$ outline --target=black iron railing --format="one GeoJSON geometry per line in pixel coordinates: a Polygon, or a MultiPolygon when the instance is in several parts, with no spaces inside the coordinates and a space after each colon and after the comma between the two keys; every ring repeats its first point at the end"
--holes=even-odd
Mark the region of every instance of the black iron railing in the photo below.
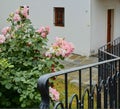
{"type": "MultiPolygon", "coordinates": [[[[98,49],[98,57],[99,61],[98,59],[99,62],[106,60],[112,59],[120,57],[120,37],[119,37],[113,41],[110,42],[103,46],[98,49]]],[[[98,80],[99,82],[104,79],[105,79],[109,76],[113,74],[114,73],[112,73],[114,69],[116,69],[115,65],[113,64],[106,63],[106,64],[99,65],[98,72],[98,80]],[[106,71],[107,70],[110,72],[106,73],[106,71]]]]}
{"type": "Polygon", "coordinates": [[[38,81],[38,88],[40,92],[41,96],[41,98],[40,109],[99,109],[97,108],[104,109],[106,108],[111,109],[119,109],[120,107],[120,102],[119,104],[120,98],[120,68],[119,45],[119,38],[109,44],[102,47],[98,50],[98,54],[99,60],[100,62],[88,65],[78,67],[69,69],[67,70],[63,70],[58,72],[46,74],[40,77],[38,81]],[[60,90],[63,91],[64,91],[64,100],[62,101],[60,101],[54,104],[53,108],[50,107],[51,101],[49,95],[49,82],[50,78],[61,76],[62,75],[63,76],[62,81],[64,81],[64,90],[60,90]],[[69,98],[69,90],[68,86],[69,80],[69,75],[71,74],[75,75],[76,73],[78,76],[78,94],[74,93],[69,98]],[[82,80],[82,75],[87,72],[89,75],[88,84],[84,86],[82,83],[83,79],[82,80]],[[98,79],[96,83],[94,83],[93,76],[96,72],[98,75],[98,79]],[[87,96],[87,104],[84,103],[87,96]],[[72,108],[73,106],[74,104],[74,108],[72,108]],[[75,103],[72,102],[74,101],[75,103]]]}

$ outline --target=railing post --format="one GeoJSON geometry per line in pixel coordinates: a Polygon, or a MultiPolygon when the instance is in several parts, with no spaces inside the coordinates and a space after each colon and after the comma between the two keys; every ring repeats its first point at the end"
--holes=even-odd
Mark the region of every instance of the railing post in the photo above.
{"type": "Polygon", "coordinates": [[[79,109],[81,106],[81,100],[82,90],[81,92],[82,88],[82,87],[81,83],[82,85],[81,80],[81,70],[79,70],[79,109]]]}
{"type": "Polygon", "coordinates": [[[110,109],[114,108],[113,107],[114,95],[113,89],[114,91],[113,81],[111,77],[110,84],[110,91],[109,89],[110,97],[110,109]]]}
{"type": "Polygon", "coordinates": [[[68,82],[67,78],[68,76],[66,72],[65,77],[65,109],[68,109],[68,82]]]}
{"type": "MultiPolygon", "coordinates": [[[[119,67],[118,71],[119,69],[118,73],[119,71],[118,78],[118,101],[120,101],[120,67],[119,67]]],[[[120,102],[118,102],[118,108],[120,108],[120,102]]],[[[118,66],[120,66],[120,61],[119,59],[119,62],[118,66]]]]}
{"type": "MultiPolygon", "coordinates": [[[[98,84],[100,84],[101,79],[102,75],[101,77],[102,74],[102,72],[101,68],[102,70],[102,65],[99,65],[98,68],[98,84]]],[[[98,62],[101,62],[102,61],[101,57],[102,58],[101,54],[102,56],[102,53],[99,49],[98,51],[98,62]]]]}
{"type": "MultiPolygon", "coordinates": [[[[120,74],[119,75],[118,83],[119,85],[118,85],[118,101],[120,101],[120,74]]],[[[118,102],[118,109],[120,108],[120,102],[118,102]]],[[[120,71],[120,70],[119,70],[120,71]]],[[[119,73],[120,73],[120,72],[119,73]]]]}
{"type": "Polygon", "coordinates": [[[92,80],[92,68],[91,66],[89,70],[90,74],[90,80],[89,78],[90,82],[90,94],[89,98],[90,102],[89,101],[90,104],[89,105],[91,109],[93,108],[93,102],[92,89],[93,85],[92,80]]]}
{"type": "Polygon", "coordinates": [[[106,109],[107,107],[107,86],[106,81],[108,77],[108,72],[107,68],[108,70],[108,65],[106,64],[104,64],[104,79],[103,77],[104,83],[104,108],[106,109]]]}
{"type": "Polygon", "coordinates": [[[115,105],[115,109],[117,108],[117,76],[116,78],[117,74],[114,79],[114,93],[115,105]]]}
{"type": "Polygon", "coordinates": [[[40,77],[38,81],[38,87],[41,97],[41,102],[39,108],[40,109],[50,109],[49,103],[50,105],[49,98],[50,100],[49,95],[49,90],[48,81],[43,74],[42,78],[40,77]]]}
{"type": "Polygon", "coordinates": [[[107,101],[108,101],[107,96],[107,87],[105,82],[104,85],[104,108],[107,109],[108,108],[107,101]]]}
{"type": "Polygon", "coordinates": [[[98,86],[97,91],[97,109],[100,109],[101,107],[101,91],[98,86]]]}

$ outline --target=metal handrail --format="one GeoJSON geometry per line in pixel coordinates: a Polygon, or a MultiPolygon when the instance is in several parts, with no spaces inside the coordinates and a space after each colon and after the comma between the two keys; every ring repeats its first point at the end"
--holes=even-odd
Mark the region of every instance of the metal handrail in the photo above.
{"type": "MultiPolygon", "coordinates": [[[[49,79],[56,76],[64,75],[69,74],[76,71],[80,71],[89,68],[87,69],[97,66],[102,65],[108,63],[115,62],[116,61],[120,61],[120,57],[117,58],[108,60],[107,60],[96,63],[91,64],[83,66],[73,68],[59,71],[58,72],[46,74],[41,76],[38,81],[38,88],[40,92],[42,95],[41,94],[42,99],[41,106],[40,104],[40,109],[49,109],[49,102],[50,98],[49,98],[48,83],[49,79]]],[[[92,86],[92,82],[90,85],[92,86]]]]}
{"type": "MultiPolygon", "coordinates": [[[[120,57],[118,57],[114,59],[106,60],[105,61],[97,62],[97,63],[92,63],[92,64],[84,65],[85,66],[75,67],[75,68],[69,68],[69,69],[62,70],[54,73],[48,73],[48,74],[43,75],[38,79],[38,84],[41,83],[39,81],[46,81],[46,79],[48,80],[50,78],[54,77],[54,76],[59,76],[64,74],[71,73],[79,70],[82,70],[87,68],[90,68],[90,67],[95,67],[95,66],[98,66],[102,64],[109,63],[114,61],[117,61],[120,60],[120,57]],[[43,78],[46,78],[46,79],[43,79],[43,78]]],[[[39,85],[38,85],[39,86],[39,85]]]]}

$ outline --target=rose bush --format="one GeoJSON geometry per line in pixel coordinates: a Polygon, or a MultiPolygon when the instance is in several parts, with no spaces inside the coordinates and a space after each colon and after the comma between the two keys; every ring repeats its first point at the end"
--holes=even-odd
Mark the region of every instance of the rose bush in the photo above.
{"type": "Polygon", "coordinates": [[[0,36],[0,89],[1,87],[0,94],[0,107],[33,107],[37,106],[38,107],[40,100],[40,94],[38,93],[37,86],[37,81],[40,76],[46,73],[54,72],[64,67],[59,61],[59,60],[63,59],[68,56],[72,53],[74,49],[72,44],[66,41],[62,38],[57,38],[55,43],[53,43],[48,49],[47,44],[48,40],[47,35],[49,34],[50,30],[51,29],[47,26],[48,27],[42,27],[38,29],[35,29],[32,24],[28,14],[29,10],[30,9],[27,6],[21,7],[15,11],[16,12],[10,14],[8,19],[7,20],[10,24],[10,26],[3,28],[1,32],[2,32],[0,36]]]}

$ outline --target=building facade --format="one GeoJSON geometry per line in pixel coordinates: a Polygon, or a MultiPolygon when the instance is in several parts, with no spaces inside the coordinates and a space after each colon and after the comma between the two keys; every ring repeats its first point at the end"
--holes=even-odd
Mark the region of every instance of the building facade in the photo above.
{"type": "Polygon", "coordinates": [[[74,53],[77,54],[88,56],[97,53],[98,48],[108,42],[114,39],[115,38],[120,36],[120,21],[119,23],[120,15],[120,0],[75,0],[77,1],[71,0],[37,0],[33,1],[29,0],[10,0],[12,1],[5,0],[1,0],[0,3],[0,14],[1,12],[0,19],[0,29],[1,29],[6,26],[9,25],[6,21],[8,17],[9,13],[16,10],[19,6],[23,6],[25,5],[29,6],[30,10],[29,12],[33,25],[37,28],[41,27],[42,26],[50,26],[50,34],[48,35],[49,43],[49,44],[53,42],[56,36],[57,37],[63,37],[74,44],[75,49],[74,53]]]}

